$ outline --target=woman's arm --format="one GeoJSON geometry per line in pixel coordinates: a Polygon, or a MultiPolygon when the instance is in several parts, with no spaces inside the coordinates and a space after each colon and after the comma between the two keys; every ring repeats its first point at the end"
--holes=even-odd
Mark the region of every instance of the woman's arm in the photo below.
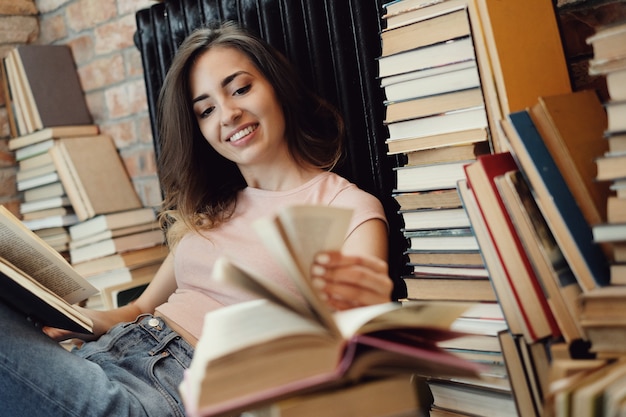
{"type": "Polygon", "coordinates": [[[114,309],[102,311],[76,307],[93,320],[93,335],[87,335],[49,327],[44,328],[44,332],[54,339],[59,341],[71,338],[79,338],[85,340],[96,339],[118,323],[132,321],[141,314],[148,313],[154,313],[155,308],[166,301],[176,288],[174,269],[173,255],[170,253],[163,262],[161,266],[148,286],[138,299],[131,303],[122,307],[114,309]]]}
{"type": "Polygon", "coordinates": [[[323,252],[317,255],[312,268],[313,283],[320,291],[331,307],[338,310],[386,302],[390,301],[393,284],[388,274],[387,256],[388,246],[388,237],[387,226],[382,220],[373,219],[363,223],[354,230],[346,240],[341,252],[323,252]]]}

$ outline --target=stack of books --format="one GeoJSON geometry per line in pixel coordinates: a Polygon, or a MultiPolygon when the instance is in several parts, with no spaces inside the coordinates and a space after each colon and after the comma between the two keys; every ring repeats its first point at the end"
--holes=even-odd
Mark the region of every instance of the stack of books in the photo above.
{"type": "Polygon", "coordinates": [[[613,262],[611,266],[611,283],[619,285],[626,284],[626,23],[622,22],[609,27],[601,28],[592,36],[587,39],[588,43],[593,46],[594,56],[589,65],[589,71],[591,75],[597,75],[605,77],[609,100],[604,103],[607,114],[606,129],[605,134],[607,145],[606,153],[596,159],[597,169],[596,179],[605,183],[615,192],[608,197],[606,205],[606,223],[593,226],[593,230],[596,241],[605,243],[611,247],[612,257],[613,262]]]}
{"type": "Polygon", "coordinates": [[[15,152],[18,168],[16,176],[17,188],[22,194],[23,201],[20,206],[20,213],[24,222],[29,229],[34,231],[47,242],[60,252],[67,251],[68,237],[66,227],[79,221],[77,217],[63,185],[56,166],[49,151],[55,143],[63,138],[74,140],[97,135],[99,131],[98,127],[94,125],[76,125],[51,127],[28,134],[11,138],[8,143],[9,149],[15,152]]]}
{"type": "Polygon", "coordinates": [[[69,227],[69,257],[73,268],[101,292],[98,295],[89,299],[88,304],[91,308],[114,308],[129,301],[119,302],[122,298],[128,295],[124,290],[134,291],[134,297],[150,281],[167,255],[167,249],[164,243],[164,234],[158,224],[154,210],[148,206],[98,215],[69,227]]]}
{"type": "Polygon", "coordinates": [[[404,225],[403,232],[408,241],[408,265],[413,274],[405,277],[409,299],[451,299],[496,302],[465,211],[456,190],[456,182],[464,177],[463,166],[475,159],[477,155],[489,152],[488,125],[466,5],[459,2],[443,2],[434,9],[422,7],[420,17],[408,13],[406,1],[388,3],[383,20],[394,19],[381,34],[382,55],[379,59],[379,72],[381,87],[385,92],[386,124],[389,130],[387,142],[389,155],[398,155],[403,165],[395,168],[396,184],[393,196],[398,202],[404,225]],[[401,17],[406,17],[407,21],[400,24],[401,17]]]}

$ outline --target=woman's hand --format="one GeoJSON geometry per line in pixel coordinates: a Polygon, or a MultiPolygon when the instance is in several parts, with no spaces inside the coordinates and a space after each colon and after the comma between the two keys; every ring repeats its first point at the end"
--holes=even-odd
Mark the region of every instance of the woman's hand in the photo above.
{"type": "Polygon", "coordinates": [[[356,307],[382,303],[390,301],[393,284],[388,275],[388,266],[386,262],[374,256],[346,255],[336,251],[322,252],[317,255],[312,266],[313,283],[330,307],[336,310],[343,310],[356,307]]]}
{"type": "Polygon", "coordinates": [[[79,339],[84,341],[88,341],[98,339],[101,335],[105,333],[113,326],[121,322],[130,321],[134,320],[142,311],[132,303],[121,308],[109,310],[92,310],[76,306],[75,308],[91,319],[93,324],[93,334],[80,333],[52,327],[43,327],[42,331],[54,340],[58,342],[70,339],[79,339]]]}

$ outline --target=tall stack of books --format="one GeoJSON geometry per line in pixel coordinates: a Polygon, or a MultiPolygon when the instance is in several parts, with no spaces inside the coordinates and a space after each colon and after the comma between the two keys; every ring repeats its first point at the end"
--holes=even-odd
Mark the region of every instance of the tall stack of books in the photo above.
{"type": "Polygon", "coordinates": [[[592,159],[598,165],[593,177],[596,187],[610,188],[612,192],[603,194],[603,216],[599,222],[591,223],[593,241],[604,246],[608,267],[593,285],[586,284],[580,298],[580,322],[589,343],[589,350],[596,359],[578,360],[560,359],[553,362],[552,380],[554,389],[550,393],[549,410],[556,415],[570,416],[597,415],[622,415],[626,412],[625,399],[626,372],[624,367],[626,331],[625,310],[626,298],[626,216],[625,172],[626,154],[626,71],[626,21],[611,26],[601,28],[586,41],[593,46],[594,56],[590,62],[589,71],[591,75],[605,76],[609,98],[604,104],[606,111],[603,119],[604,125],[604,153],[592,159]]]}
{"type": "MultiPolygon", "coordinates": [[[[410,298],[427,299],[429,293],[422,283],[452,278],[451,271],[458,272],[459,285],[450,285],[445,293],[447,299],[471,299],[487,302],[477,296],[481,278],[488,279],[491,286],[490,302],[499,302],[506,326],[492,329],[487,338],[488,326],[483,322],[477,325],[505,363],[508,387],[489,387],[479,384],[457,387],[449,381],[429,381],[435,398],[431,414],[442,415],[453,410],[458,415],[540,415],[547,366],[531,366],[531,358],[544,365],[547,360],[546,341],[561,341],[562,332],[552,309],[553,302],[566,313],[567,336],[576,339],[582,330],[572,320],[568,304],[573,297],[546,300],[543,285],[525,253],[497,187],[493,173],[482,169],[482,159],[509,149],[500,121],[511,112],[524,110],[536,103],[538,96],[571,93],[567,67],[552,2],[535,0],[532,5],[488,0],[444,0],[431,2],[401,0],[385,4],[386,29],[381,33],[382,51],[379,76],[386,95],[386,122],[389,129],[388,150],[403,162],[396,168],[397,184],[394,194],[405,222],[404,232],[410,243],[407,255],[413,273],[406,280],[410,298]],[[482,211],[485,202],[480,202],[472,189],[479,179],[467,180],[466,166],[484,178],[482,190],[489,193],[497,211],[487,218],[482,211]],[[495,230],[493,222],[499,219],[505,230],[495,230]],[[504,242],[512,251],[503,255],[504,242]],[[431,242],[445,242],[435,250],[431,242]],[[455,241],[472,246],[454,247],[455,241]],[[431,281],[423,279],[429,273],[431,281]]],[[[533,253],[543,267],[542,276],[550,277],[549,294],[556,294],[572,274],[561,270],[556,260],[540,257],[547,244],[533,253]],[[557,285],[555,278],[563,275],[563,282],[557,285]]],[[[545,231],[526,226],[527,237],[545,231]]],[[[517,168],[509,159],[508,169],[517,168]]]]}
{"type": "Polygon", "coordinates": [[[16,176],[17,188],[22,194],[23,201],[20,206],[20,213],[25,224],[29,229],[34,231],[48,243],[60,252],[66,252],[68,248],[69,236],[67,232],[67,226],[76,223],[78,219],[64,188],[51,155],[48,151],[60,138],[70,138],[77,141],[87,136],[94,136],[98,134],[98,127],[94,125],[75,125],[71,126],[50,127],[29,134],[15,137],[9,140],[9,149],[15,152],[18,168],[16,176]]]}
{"type": "MultiPolygon", "coordinates": [[[[387,4],[383,18],[387,28],[381,33],[382,55],[379,59],[379,74],[381,86],[385,91],[386,124],[389,130],[388,153],[399,157],[402,165],[394,169],[397,181],[393,196],[398,202],[404,225],[403,232],[409,243],[407,254],[409,275],[404,277],[408,294],[407,304],[424,301],[478,302],[477,307],[468,311],[454,323],[453,327],[470,335],[441,343],[440,347],[482,365],[484,370],[479,378],[446,378],[435,374],[427,376],[433,397],[432,413],[467,408],[476,396],[483,397],[483,403],[490,407],[489,398],[499,403],[498,409],[516,411],[497,334],[508,327],[495,295],[467,214],[457,191],[457,182],[464,178],[463,167],[481,155],[491,152],[489,128],[467,2],[449,1],[417,5],[410,1],[398,1],[387,4]],[[447,399],[447,392],[453,392],[453,401],[447,399]]],[[[471,407],[465,411],[480,415],[479,410],[471,407]]]]}
{"type": "MultiPolygon", "coordinates": [[[[446,8],[440,7],[433,11],[428,7],[421,8],[423,14],[418,18],[411,14],[411,20],[402,24],[396,21],[381,33],[382,55],[379,59],[379,73],[381,85],[386,95],[386,123],[390,133],[387,142],[389,154],[400,155],[404,164],[395,169],[397,181],[393,196],[397,200],[404,223],[403,233],[409,242],[407,255],[412,275],[405,277],[409,299],[458,299],[476,301],[495,301],[470,223],[456,190],[456,182],[464,177],[463,166],[476,158],[476,155],[489,152],[487,117],[480,82],[467,8],[460,2],[451,2],[446,8]]],[[[395,2],[387,5],[385,19],[403,17],[404,2],[395,2]]]]}
{"type": "Polygon", "coordinates": [[[626,284],[626,23],[622,22],[609,27],[601,28],[586,41],[593,46],[594,56],[590,62],[589,69],[590,74],[604,76],[609,96],[608,101],[604,103],[607,114],[607,125],[605,133],[607,145],[607,149],[604,155],[596,159],[597,169],[596,179],[609,185],[614,193],[608,197],[606,205],[606,223],[593,226],[593,230],[596,241],[605,243],[611,246],[613,264],[611,266],[611,283],[619,285],[626,284]]]}

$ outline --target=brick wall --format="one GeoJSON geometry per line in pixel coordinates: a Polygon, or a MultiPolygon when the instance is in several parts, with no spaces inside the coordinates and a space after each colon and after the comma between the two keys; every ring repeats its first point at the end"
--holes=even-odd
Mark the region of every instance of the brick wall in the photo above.
{"type": "MultiPolygon", "coordinates": [[[[71,46],[81,81],[91,113],[103,132],[113,137],[144,205],[158,206],[160,198],[144,85],[140,55],[133,43],[136,11],[154,4],[152,0],[0,0],[0,56],[4,56],[8,49],[18,44],[30,43],[53,44],[67,44],[71,46]]],[[[572,73],[573,84],[576,89],[592,87],[604,94],[605,88],[603,80],[590,78],[586,73],[586,63],[592,51],[584,41],[597,26],[626,18],[626,0],[557,0],[566,54],[572,73]]],[[[5,107],[0,93],[0,203],[15,208],[19,201],[14,182],[15,166],[11,153],[5,149],[9,133],[5,107]]]]}
{"type": "MultiPolygon", "coordinates": [[[[156,170],[140,53],[133,43],[133,35],[136,29],[135,12],[156,2],[147,0],[0,0],[0,56],[4,56],[7,50],[17,44],[29,43],[50,44],[66,44],[71,47],[81,82],[91,114],[103,133],[110,135],[115,141],[129,173],[142,200],[145,205],[157,206],[161,198],[156,170]],[[11,21],[13,27],[4,26],[7,20],[11,21]]],[[[0,158],[0,193],[0,202],[13,206],[17,198],[11,170],[6,168],[12,164],[11,154],[0,152],[0,158]]],[[[5,109],[3,102],[0,108],[0,138],[7,138],[9,133],[5,109]]],[[[0,142],[0,151],[6,150],[6,139],[0,142]]]]}

